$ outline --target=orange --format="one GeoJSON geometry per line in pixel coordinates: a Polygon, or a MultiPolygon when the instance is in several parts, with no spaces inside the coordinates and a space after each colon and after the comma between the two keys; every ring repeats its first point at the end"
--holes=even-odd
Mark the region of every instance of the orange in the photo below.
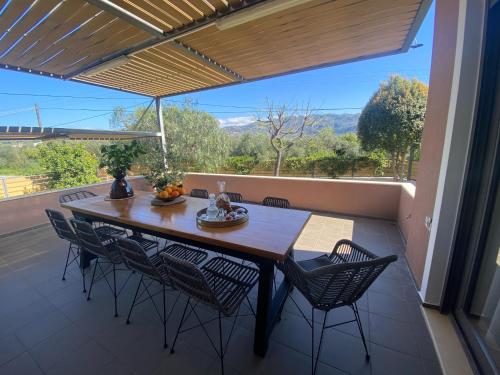
{"type": "Polygon", "coordinates": [[[173,188],[168,187],[164,190],[169,194],[171,194],[173,190],[171,189],[173,188]]]}
{"type": "Polygon", "coordinates": [[[178,191],[173,191],[171,195],[173,197],[178,197],[180,195],[178,191]]]}
{"type": "Polygon", "coordinates": [[[159,195],[160,198],[169,198],[169,193],[166,191],[162,191],[159,195]]]}

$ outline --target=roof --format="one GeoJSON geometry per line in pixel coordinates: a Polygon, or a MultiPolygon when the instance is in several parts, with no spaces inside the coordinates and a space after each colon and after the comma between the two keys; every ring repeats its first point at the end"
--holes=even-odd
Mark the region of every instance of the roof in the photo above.
{"type": "Polygon", "coordinates": [[[110,131],[100,130],[78,129],[56,128],[46,128],[19,126],[0,126],[0,140],[36,140],[57,139],[59,138],[75,140],[126,140],[142,138],[160,137],[160,133],[132,131],[110,131]]]}
{"type": "Polygon", "coordinates": [[[407,51],[429,7],[430,0],[209,0],[0,0],[0,67],[83,82],[156,97],[168,96],[256,80],[283,74],[407,51]]]}

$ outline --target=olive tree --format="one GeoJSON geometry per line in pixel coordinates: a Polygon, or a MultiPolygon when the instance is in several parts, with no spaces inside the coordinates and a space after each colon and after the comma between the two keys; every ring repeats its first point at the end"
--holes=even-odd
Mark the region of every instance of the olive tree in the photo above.
{"type": "MultiPolygon", "coordinates": [[[[218,120],[208,113],[197,109],[188,102],[180,107],[173,105],[164,106],[162,115],[165,126],[168,159],[176,163],[174,168],[186,172],[216,172],[223,166],[229,153],[229,143],[228,136],[219,126],[218,120]]],[[[111,126],[128,130],[145,131],[159,131],[154,108],[141,108],[128,115],[122,108],[116,108],[110,121],[111,126]]],[[[157,152],[157,148],[152,143],[158,140],[144,142],[146,151],[157,152]]],[[[145,162],[147,155],[138,162],[145,162]]]]}
{"type": "Polygon", "coordinates": [[[367,103],[360,116],[358,124],[358,135],[363,149],[369,152],[380,150],[386,152],[389,157],[395,180],[400,180],[404,174],[404,162],[407,154],[419,148],[424,122],[427,102],[428,86],[415,79],[409,80],[399,76],[391,76],[387,82],[383,82],[367,103]]]}

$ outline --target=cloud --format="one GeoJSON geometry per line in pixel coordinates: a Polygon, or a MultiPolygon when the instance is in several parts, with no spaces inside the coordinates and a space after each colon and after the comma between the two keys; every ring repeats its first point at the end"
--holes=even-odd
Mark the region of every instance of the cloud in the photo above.
{"type": "Polygon", "coordinates": [[[234,126],[243,126],[251,123],[254,121],[253,117],[249,116],[244,116],[240,117],[235,117],[223,119],[219,119],[219,122],[221,127],[234,126]]]}

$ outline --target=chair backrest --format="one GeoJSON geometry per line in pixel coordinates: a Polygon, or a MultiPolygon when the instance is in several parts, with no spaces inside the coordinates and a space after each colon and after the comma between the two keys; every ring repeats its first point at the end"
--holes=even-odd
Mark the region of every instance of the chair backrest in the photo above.
{"type": "Polygon", "coordinates": [[[208,199],[209,195],[208,191],[204,189],[192,189],[190,195],[192,197],[203,198],[208,199]]]}
{"type": "Polygon", "coordinates": [[[70,222],[74,229],[80,245],[83,251],[87,251],[92,254],[97,256],[106,258],[111,259],[109,251],[103,244],[99,237],[92,226],[86,222],[74,219],[70,219],[70,222]]]}
{"type": "Polygon", "coordinates": [[[74,232],[70,226],[68,222],[62,213],[62,212],[56,210],[50,209],[44,209],[53,227],[59,238],[72,242],[77,242],[77,238],[74,232]]]}
{"type": "Polygon", "coordinates": [[[290,203],[288,199],[268,196],[264,199],[262,204],[265,206],[280,208],[286,208],[286,209],[290,208],[290,203]]]}
{"type": "Polygon", "coordinates": [[[241,203],[243,202],[243,198],[241,194],[240,193],[230,192],[225,192],[225,193],[229,198],[231,202],[237,203],[241,203]]]}
{"type": "Polygon", "coordinates": [[[139,243],[133,240],[117,236],[112,236],[116,241],[115,245],[122,257],[124,262],[130,269],[161,282],[164,281],[158,268],[153,264],[143,248],[139,243]]]}
{"type": "Polygon", "coordinates": [[[220,310],[221,307],[214,293],[210,287],[205,277],[199,268],[194,264],[165,253],[160,254],[163,258],[170,280],[176,288],[182,291],[190,297],[200,302],[220,310]]]}
{"type": "Polygon", "coordinates": [[[358,300],[389,264],[397,260],[397,255],[392,255],[386,257],[357,262],[352,262],[338,263],[320,267],[311,271],[306,271],[289,256],[280,266],[287,278],[304,296],[315,308],[327,311],[333,308],[352,304],[358,300]]]}
{"type": "Polygon", "coordinates": [[[72,201],[79,200],[91,197],[93,197],[98,196],[94,193],[89,191],[81,190],[78,191],[65,194],[59,196],[59,203],[66,203],[72,201]]]}

